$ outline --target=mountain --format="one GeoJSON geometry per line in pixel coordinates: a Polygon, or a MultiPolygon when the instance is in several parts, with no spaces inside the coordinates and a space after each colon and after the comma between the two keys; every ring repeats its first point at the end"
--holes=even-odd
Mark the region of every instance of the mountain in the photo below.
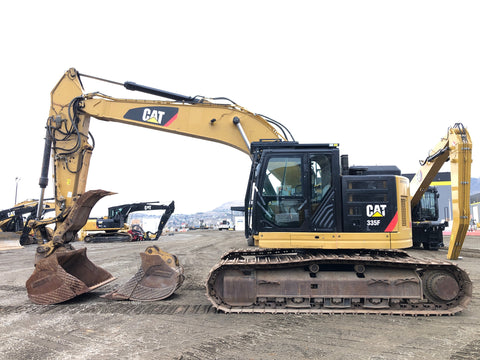
{"type": "Polygon", "coordinates": [[[225,203],[218,207],[212,210],[212,212],[218,213],[223,212],[229,212],[231,211],[231,207],[236,206],[243,206],[244,204],[244,202],[240,200],[235,200],[237,201],[232,201],[225,203]]]}
{"type": "MultiPolygon", "coordinates": [[[[232,216],[241,215],[240,213],[231,211],[231,206],[242,206],[244,201],[238,200],[225,203],[210,211],[200,212],[193,214],[178,214],[176,213],[172,214],[168,222],[168,227],[180,228],[183,227],[198,228],[202,226],[206,226],[210,227],[215,226],[223,219],[228,219],[232,220],[232,216]]],[[[147,221],[143,219],[160,219],[161,215],[155,214],[152,215],[147,213],[135,213],[130,215],[130,222],[134,219],[142,219],[144,223],[147,221]]]]}

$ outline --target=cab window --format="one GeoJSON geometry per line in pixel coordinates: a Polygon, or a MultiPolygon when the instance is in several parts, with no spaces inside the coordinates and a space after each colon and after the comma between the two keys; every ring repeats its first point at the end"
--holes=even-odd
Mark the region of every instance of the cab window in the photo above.
{"type": "Polygon", "coordinates": [[[330,156],[323,154],[316,154],[311,156],[310,160],[311,180],[311,203],[312,213],[316,210],[328,192],[332,187],[332,176],[330,156]]]}
{"type": "Polygon", "coordinates": [[[298,227],[302,225],[304,220],[304,199],[302,181],[302,164],[301,157],[280,156],[270,158],[265,171],[263,188],[261,193],[263,202],[260,206],[262,207],[262,217],[266,222],[279,227],[298,227]]]}

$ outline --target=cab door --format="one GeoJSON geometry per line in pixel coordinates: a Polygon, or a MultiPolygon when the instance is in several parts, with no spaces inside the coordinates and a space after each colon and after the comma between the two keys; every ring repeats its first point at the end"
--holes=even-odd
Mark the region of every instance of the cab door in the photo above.
{"type": "Polygon", "coordinates": [[[254,204],[254,218],[253,222],[257,233],[261,231],[321,231],[328,232],[336,230],[337,219],[336,194],[336,189],[339,185],[338,176],[334,175],[338,168],[333,165],[331,151],[320,151],[316,152],[272,153],[267,155],[262,161],[262,165],[258,170],[257,186],[254,204]]]}
{"type": "Polygon", "coordinates": [[[341,224],[341,219],[337,218],[341,213],[338,207],[341,206],[341,201],[339,188],[340,184],[339,179],[339,165],[334,162],[331,152],[321,152],[317,153],[312,153],[308,154],[309,171],[309,180],[308,184],[310,197],[308,202],[310,211],[309,223],[310,231],[317,232],[331,232],[338,231],[337,224],[341,224]]]}
{"type": "Polygon", "coordinates": [[[259,184],[257,191],[255,205],[256,224],[259,231],[277,231],[280,229],[298,229],[302,228],[305,222],[305,213],[307,202],[307,198],[305,192],[305,178],[303,154],[274,154],[266,158],[260,171],[259,184]]]}

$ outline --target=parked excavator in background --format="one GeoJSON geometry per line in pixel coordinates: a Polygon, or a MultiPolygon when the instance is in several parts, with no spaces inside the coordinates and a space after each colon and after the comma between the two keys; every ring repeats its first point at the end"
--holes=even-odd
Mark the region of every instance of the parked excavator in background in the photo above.
{"type": "Polygon", "coordinates": [[[108,208],[108,216],[101,218],[92,218],[88,219],[86,224],[82,228],[79,233],[79,240],[81,241],[97,243],[102,242],[131,241],[157,240],[161,235],[166,224],[173,213],[175,208],[175,204],[173,200],[169,205],[158,204],[160,202],[142,202],[119,205],[108,208]],[[140,211],[152,211],[154,210],[165,210],[159,222],[158,227],[156,232],[144,231],[141,226],[137,225],[130,226],[127,222],[128,216],[132,213],[140,211]]]}
{"type": "Polygon", "coordinates": [[[439,208],[439,204],[438,200],[439,196],[438,190],[434,187],[429,187],[425,192],[419,202],[412,209],[412,231],[413,247],[418,249],[422,248],[426,250],[437,250],[440,248],[444,247],[443,236],[443,232],[449,224],[447,220],[440,220],[439,208]]]}
{"type": "MultiPolygon", "coordinates": [[[[0,232],[10,232],[20,234],[20,245],[41,244],[42,238],[40,235],[38,241],[31,228],[27,226],[29,220],[35,219],[38,211],[38,200],[27,200],[17,204],[13,208],[5,209],[0,211],[0,232]]],[[[50,201],[45,201],[43,204],[43,208],[42,217],[48,212],[55,210],[55,204],[50,201]]]]}
{"type": "MultiPolygon", "coordinates": [[[[112,274],[88,261],[85,250],[73,250],[69,244],[86,222],[91,209],[100,198],[111,193],[103,190],[86,191],[86,180],[93,147],[89,141],[90,117],[219,142],[233,147],[249,155],[252,163],[245,199],[245,233],[248,241],[260,248],[230,251],[212,268],[207,281],[207,296],[215,308],[223,312],[365,313],[415,315],[440,315],[457,313],[466,307],[472,297],[472,284],[466,272],[450,262],[412,258],[402,249],[412,247],[411,204],[415,205],[427,189],[437,165],[451,158],[454,223],[448,256],[456,260],[466,233],[471,159],[471,140],[463,125],[457,124],[449,129],[439,148],[427,158],[417,177],[420,184],[412,184],[394,167],[350,167],[346,155],[340,156],[338,144],[298,144],[283,125],[267,117],[252,113],[226,98],[189,97],[132,83],[116,83],[128,89],[160,96],[171,101],[116,99],[97,92],[84,95],[80,77],[88,77],[70,68],[52,91],[40,185],[42,199],[47,184],[50,157],[54,159],[56,218],[49,222],[57,224],[52,240],[38,248],[35,269],[26,284],[29,297],[34,303],[51,304],[67,300],[113,280],[112,274]]],[[[156,300],[160,293],[172,293],[184,279],[177,258],[164,261],[152,252],[143,252],[141,269],[127,285],[106,297],[119,299],[156,300]]],[[[47,224],[39,216],[31,225],[39,228],[47,224]]]]}

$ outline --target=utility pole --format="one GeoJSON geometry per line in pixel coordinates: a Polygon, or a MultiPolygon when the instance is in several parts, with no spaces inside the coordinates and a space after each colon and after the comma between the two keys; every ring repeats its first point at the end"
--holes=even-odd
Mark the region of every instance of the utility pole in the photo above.
{"type": "Polygon", "coordinates": [[[17,202],[17,198],[18,188],[18,184],[21,179],[20,177],[16,177],[15,180],[16,184],[15,195],[15,203],[14,203],[16,206],[17,202]]]}

